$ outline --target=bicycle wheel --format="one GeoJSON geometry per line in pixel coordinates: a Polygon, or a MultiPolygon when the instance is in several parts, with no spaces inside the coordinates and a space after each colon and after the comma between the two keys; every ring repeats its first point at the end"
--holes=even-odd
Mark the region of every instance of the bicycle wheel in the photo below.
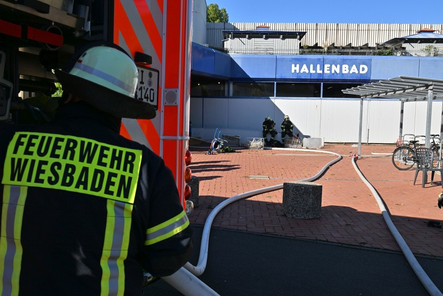
{"type": "Polygon", "coordinates": [[[395,167],[399,170],[408,170],[412,168],[415,162],[415,155],[414,150],[408,147],[399,147],[394,150],[394,151],[392,155],[392,162],[395,167]]]}

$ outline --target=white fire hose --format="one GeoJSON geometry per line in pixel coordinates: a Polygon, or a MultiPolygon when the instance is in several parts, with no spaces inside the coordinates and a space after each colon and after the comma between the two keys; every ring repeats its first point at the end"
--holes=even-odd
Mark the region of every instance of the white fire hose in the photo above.
{"type": "MultiPolygon", "coordinates": [[[[212,223],[216,216],[223,208],[236,201],[250,197],[259,194],[281,189],[283,188],[283,184],[273,186],[248,192],[237,195],[223,201],[213,209],[206,220],[202,234],[200,254],[197,266],[194,266],[189,262],[183,267],[173,274],[162,278],[164,280],[184,295],[187,296],[202,295],[215,296],[220,295],[204,283],[198,278],[196,276],[202,275],[206,267],[208,255],[209,241],[210,231],[212,223]]],[[[302,149],[289,149],[294,151],[305,151],[320,152],[335,155],[338,157],[328,163],[314,176],[300,181],[312,181],[320,177],[326,170],[330,166],[342,159],[340,155],[336,153],[326,151],[322,151],[302,149]]],[[[288,149],[283,149],[287,151],[288,149]]]]}
{"type": "Polygon", "coordinates": [[[443,294],[441,292],[435,285],[423,269],[411,251],[403,238],[393,223],[383,201],[375,189],[367,180],[363,175],[356,164],[354,156],[352,160],[353,165],[357,173],[370,190],[376,200],[383,217],[388,227],[411,267],[422,284],[431,296],[440,296],[443,294]]]}
{"type": "MultiPolygon", "coordinates": [[[[193,266],[190,262],[186,263],[184,267],[195,275],[199,276],[203,273],[206,267],[208,255],[209,241],[210,232],[213,221],[218,213],[224,208],[230,204],[239,200],[251,197],[256,195],[281,189],[283,188],[283,184],[281,184],[272,186],[251,191],[237,195],[225,200],[216,206],[211,212],[206,220],[203,230],[201,243],[200,254],[197,266],[193,266]]],[[[329,162],[315,175],[309,178],[301,180],[299,181],[304,181],[309,182],[318,179],[326,170],[330,166],[342,159],[342,156],[336,153],[332,152],[315,150],[303,149],[290,149],[292,151],[301,151],[305,152],[309,151],[313,152],[331,154],[337,156],[337,158],[329,162]]],[[[278,150],[278,148],[273,148],[273,150],[278,150]]],[[[280,149],[283,150],[288,151],[289,149],[284,149],[280,149]]]]}
{"type": "MultiPolygon", "coordinates": [[[[260,194],[277,190],[284,188],[282,184],[272,186],[239,194],[223,201],[212,210],[205,223],[202,234],[200,253],[197,266],[195,266],[188,262],[182,268],[172,275],[162,278],[168,283],[186,296],[201,295],[215,296],[219,295],[195,276],[203,274],[207,264],[210,231],[213,221],[218,213],[225,207],[234,202],[260,194]]],[[[371,184],[367,181],[359,170],[355,163],[355,157],[353,157],[353,165],[361,179],[369,188],[376,199],[385,221],[413,270],[430,295],[435,296],[443,296],[421,267],[394,225],[391,220],[382,200],[371,184]]],[[[272,150],[308,151],[335,155],[337,158],[329,162],[314,176],[298,181],[309,182],[318,179],[326,170],[329,167],[342,159],[342,156],[336,153],[327,151],[303,149],[272,148],[272,150]]]]}
{"type": "Polygon", "coordinates": [[[183,267],[178,270],[178,271],[171,275],[161,278],[173,287],[184,295],[187,296],[205,295],[210,296],[218,296],[220,295],[202,281],[183,267]]]}

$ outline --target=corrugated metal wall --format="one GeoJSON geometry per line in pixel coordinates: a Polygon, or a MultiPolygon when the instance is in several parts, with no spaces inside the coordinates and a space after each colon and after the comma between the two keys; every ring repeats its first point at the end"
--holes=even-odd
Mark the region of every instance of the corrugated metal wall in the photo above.
{"type": "Polygon", "coordinates": [[[206,1],[193,1],[192,16],[192,41],[201,44],[206,44],[206,39],[207,30],[205,29],[206,23],[206,11],[207,7],[206,5],[206,1]]]}
{"type": "Polygon", "coordinates": [[[206,26],[207,31],[206,38],[207,38],[206,43],[211,47],[220,48],[218,49],[223,49],[223,42],[224,38],[223,34],[223,30],[234,30],[235,28],[232,24],[228,23],[207,23],[206,26]]]}
{"type": "Polygon", "coordinates": [[[311,46],[317,43],[321,47],[333,45],[337,46],[344,46],[351,44],[354,46],[361,46],[365,44],[372,47],[385,42],[393,38],[402,37],[414,34],[418,31],[427,28],[443,32],[443,24],[365,24],[343,23],[207,23],[207,45],[223,49],[223,30],[255,30],[257,26],[268,26],[269,30],[280,31],[297,31],[306,32],[305,36],[302,40],[301,45],[307,45],[311,46]]]}
{"type": "Polygon", "coordinates": [[[229,53],[233,53],[246,54],[252,52],[256,54],[298,54],[300,41],[296,39],[287,39],[271,38],[267,39],[261,38],[237,38],[233,39],[228,39],[225,43],[225,48],[229,53]]]}

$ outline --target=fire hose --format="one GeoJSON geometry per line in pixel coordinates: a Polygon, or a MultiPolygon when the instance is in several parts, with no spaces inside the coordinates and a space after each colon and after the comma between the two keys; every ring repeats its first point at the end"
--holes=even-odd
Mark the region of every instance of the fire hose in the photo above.
{"type": "Polygon", "coordinates": [[[403,238],[393,223],[383,201],[380,196],[375,189],[367,180],[363,175],[359,169],[357,165],[355,159],[358,157],[353,157],[352,160],[353,165],[357,173],[361,179],[367,186],[370,190],[376,200],[383,217],[388,227],[395,239],[400,248],[414,272],[430,295],[434,296],[443,295],[440,291],[435,285],[423,269],[411,251],[403,238]]]}
{"type": "MultiPolygon", "coordinates": [[[[219,295],[196,277],[202,274],[206,268],[208,255],[210,230],[214,219],[220,211],[231,203],[260,194],[282,189],[284,184],[280,184],[251,191],[236,195],[223,201],[214,208],[209,215],[205,223],[202,234],[200,253],[197,265],[195,266],[188,262],[178,271],[172,275],[163,278],[165,281],[185,295],[219,295]]],[[[352,158],[353,165],[357,173],[373,194],[378,204],[383,217],[387,225],[414,272],[430,295],[435,296],[441,296],[442,294],[430,279],[420,265],[394,225],[381,198],[373,187],[365,178],[358,168],[355,162],[356,156],[352,158]]],[[[310,182],[317,179],[331,166],[342,159],[342,156],[336,153],[327,151],[303,149],[286,149],[281,148],[281,150],[302,151],[307,151],[330,154],[337,156],[337,158],[329,162],[316,174],[312,177],[300,180],[302,182],[310,182]]],[[[277,148],[271,148],[274,150],[280,150],[277,148]]]]}
{"type": "MultiPolygon", "coordinates": [[[[196,277],[202,274],[206,268],[208,255],[210,230],[211,230],[212,223],[218,213],[224,208],[230,204],[239,200],[251,197],[259,194],[278,190],[283,188],[283,184],[273,186],[251,191],[237,195],[225,200],[216,206],[211,212],[206,220],[203,230],[201,244],[200,253],[197,266],[195,266],[188,262],[174,274],[161,278],[173,287],[186,296],[199,295],[204,295],[213,296],[220,295],[196,277]]],[[[309,178],[301,180],[307,182],[317,180],[327,169],[327,168],[342,159],[342,156],[333,152],[302,149],[290,149],[297,151],[305,151],[320,152],[337,156],[337,158],[329,162],[315,175],[309,178]]],[[[289,149],[281,149],[285,151],[289,149]]]]}
{"type": "MultiPolygon", "coordinates": [[[[208,255],[209,241],[210,232],[212,223],[218,213],[224,208],[230,204],[239,200],[245,199],[256,195],[281,189],[283,188],[283,184],[282,184],[272,186],[251,191],[236,195],[230,198],[225,200],[216,206],[211,212],[206,220],[203,230],[201,243],[200,254],[197,266],[194,266],[188,262],[184,267],[197,276],[202,274],[206,267],[208,255]]],[[[336,153],[327,151],[312,150],[306,149],[291,149],[291,151],[302,151],[304,152],[309,151],[314,152],[318,152],[335,155],[337,158],[329,162],[315,175],[310,177],[299,181],[306,182],[313,181],[319,178],[329,167],[337,162],[342,159],[342,156],[336,153]]],[[[281,150],[287,151],[287,148],[281,148],[281,150]]],[[[272,148],[272,150],[278,150],[278,148],[272,148]]]]}

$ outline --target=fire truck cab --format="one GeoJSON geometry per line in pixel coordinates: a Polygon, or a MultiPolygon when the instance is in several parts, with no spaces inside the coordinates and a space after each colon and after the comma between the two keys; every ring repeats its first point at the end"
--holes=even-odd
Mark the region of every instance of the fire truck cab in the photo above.
{"type": "Polygon", "coordinates": [[[162,157],[173,173],[185,208],[188,203],[188,210],[192,207],[192,203],[186,201],[185,196],[190,197],[190,190],[185,181],[190,181],[188,144],[189,136],[189,97],[191,29],[192,0],[160,0],[144,1],[110,0],[0,0],[0,120],[10,120],[19,122],[25,120],[47,120],[44,107],[51,109],[48,99],[59,89],[52,69],[63,67],[69,60],[77,48],[92,41],[111,41],[119,45],[133,56],[139,71],[139,83],[136,94],[137,98],[146,100],[157,108],[156,117],[150,120],[123,119],[121,130],[122,135],[145,145],[162,157]]]}

